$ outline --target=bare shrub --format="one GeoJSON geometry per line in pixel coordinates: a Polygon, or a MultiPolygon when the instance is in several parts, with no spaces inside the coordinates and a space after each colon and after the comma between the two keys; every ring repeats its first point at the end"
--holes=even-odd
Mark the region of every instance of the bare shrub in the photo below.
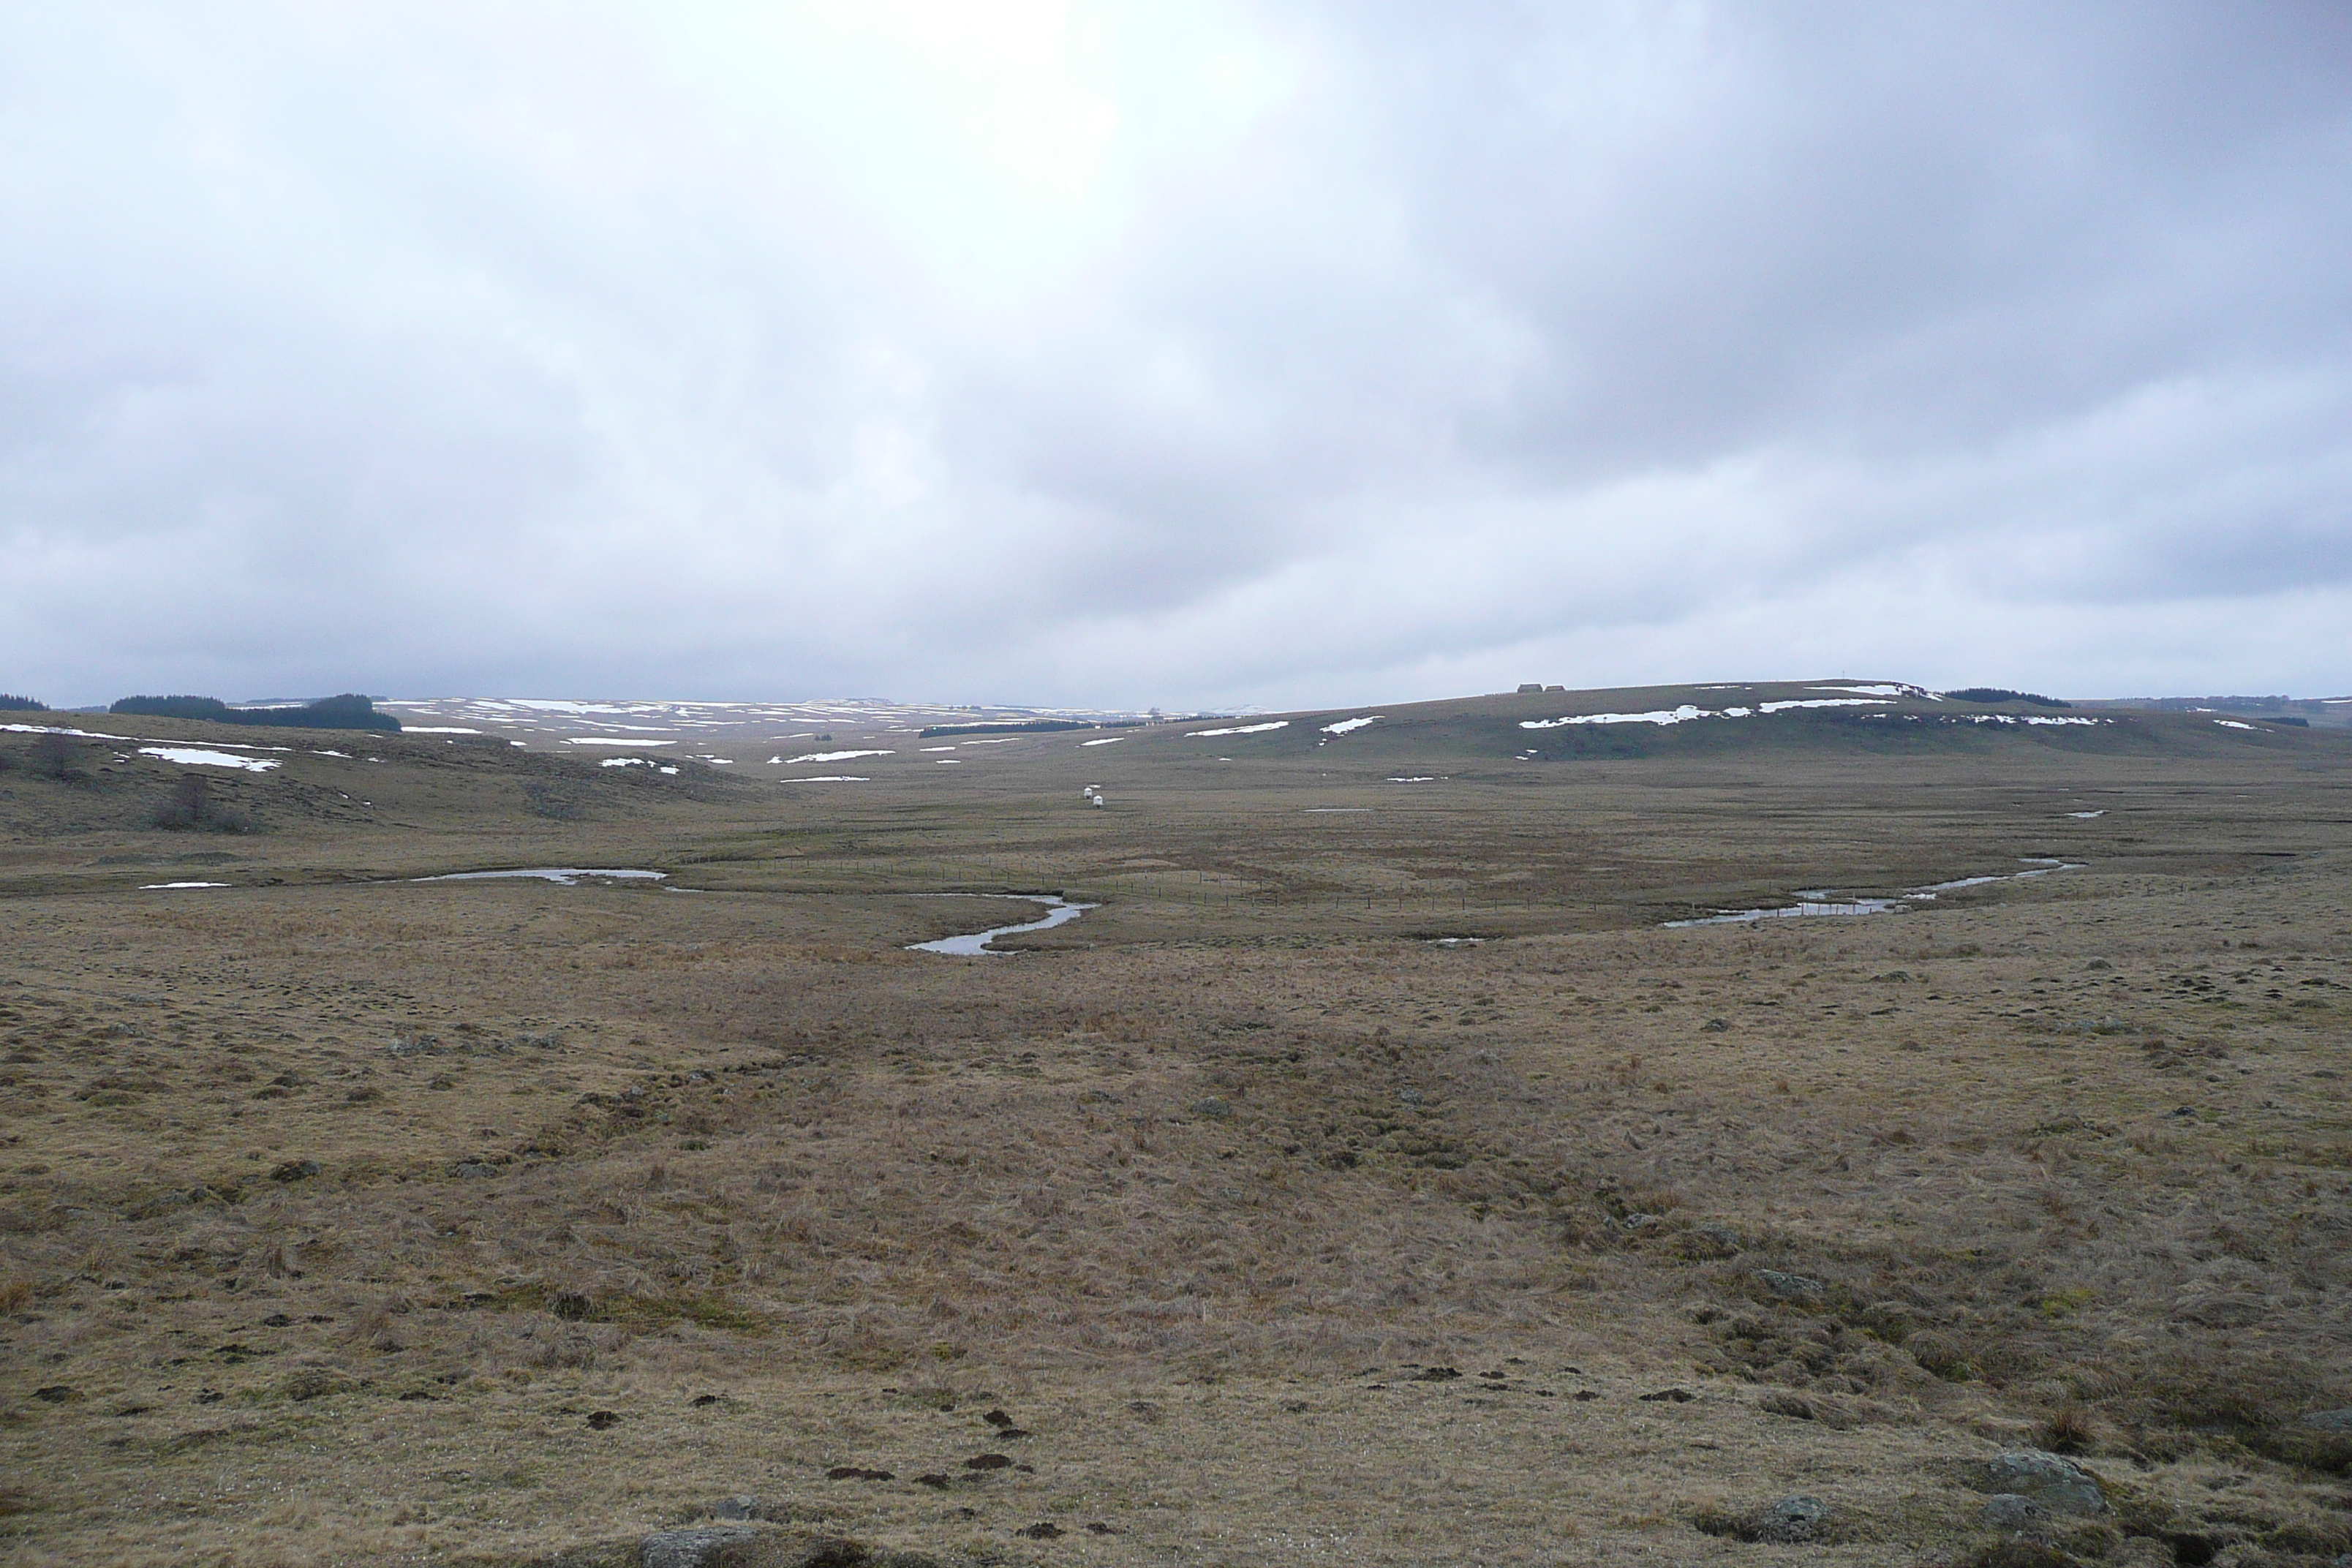
{"type": "Polygon", "coordinates": [[[66,737],[53,733],[46,733],[37,737],[30,750],[30,769],[36,775],[68,783],[78,782],[87,776],[77,764],[77,750],[66,737]]]}
{"type": "Polygon", "coordinates": [[[199,774],[184,774],[166,799],[156,807],[152,817],[152,826],[165,830],[242,833],[252,830],[250,818],[244,813],[216,798],[210,780],[199,774]]]}

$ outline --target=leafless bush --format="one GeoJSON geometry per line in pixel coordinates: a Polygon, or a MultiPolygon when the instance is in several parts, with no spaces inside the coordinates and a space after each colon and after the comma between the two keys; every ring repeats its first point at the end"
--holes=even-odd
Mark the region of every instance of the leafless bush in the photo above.
{"type": "Polygon", "coordinates": [[[252,824],[248,816],[215,797],[209,780],[199,774],[184,774],[175,785],[168,797],[155,808],[152,819],[153,826],[167,830],[242,833],[250,831],[252,824]]]}
{"type": "Polygon", "coordinates": [[[77,750],[66,737],[53,733],[46,733],[37,737],[30,750],[30,770],[38,776],[68,783],[78,782],[88,776],[77,764],[77,750]]]}

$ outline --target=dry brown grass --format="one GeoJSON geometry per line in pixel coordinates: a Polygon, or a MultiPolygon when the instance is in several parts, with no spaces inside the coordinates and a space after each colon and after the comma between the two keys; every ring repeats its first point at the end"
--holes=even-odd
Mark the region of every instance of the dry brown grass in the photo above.
{"type": "Polygon", "coordinates": [[[2107,1525],[1997,1550],[2116,1559],[2172,1536],[2290,1563],[2330,1553],[2347,1444],[2299,1417],[2352,1401],[2346,1379],[2352,931],[2341,899],[2340,791],[2284,763],[2225,778],[2073,763],[2052,776],[1589,777],[1567,793],[1470,782],[1372,817],[1300,818],[1330,786],[1277,771],[1086,816],[1038,790],[789,807],[790,820],[647,795],[649,818],[586,832],[458,811],[470,773],[386,786],[449,791],[429,832],[260,836],[226,893],[140,894],[109,858],[166,853],[137,835],[27,841],[16,859],[0,1001],[0,1293],[6,1548],[24,1562],[512,1560],[636,1534],[737,1491],[763,1496],[784,1525],[985,1560],[1711,1561],[1958,1561],[1987,1550],[1970,1466],[2004,1443],[2073,1448],[2130,1500],[2107,1525]],[[1918,882],[2046,848],[2057,785],[2118,803],[2076,838],[2091,868],[1876,920],[1661,931],[1646,920],[1752,887],[1918,882]],[[1020,906],[913,895],[992,885],[1092,891],[1108,903],[1018,961],[944,962],[898,947],[1020,906]],[[468,861],[667,865],[709,894],[518,885],[339,886],[335,868],[445,869],[468,861]],[[1801,1490],[1832,1504],[1828,1543],[1771,1548],[1696,1529],[1801,1490]],[[978,1416],[1000,1405],[1033,1436],[1009,1440],[978,1416]],[[1448,950],[1419,939],[1465,928],[1495,940],[1448,950]],[[1032,1469],[965,1470],[992,1450],[1032,1469]]]}

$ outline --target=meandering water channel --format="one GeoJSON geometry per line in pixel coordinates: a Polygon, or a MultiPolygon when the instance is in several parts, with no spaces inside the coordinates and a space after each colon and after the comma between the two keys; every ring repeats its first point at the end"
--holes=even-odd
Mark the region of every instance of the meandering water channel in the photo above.
{"type": "Polygon", "coordinates": [[[1046,915],[1036,921],[996,927],[980,932],[950,937],[911,945],[907,950],[959,956],[1008,956],[990,951],[987,943],[999,937],[1054,928],[1070,922],[1098,905],[1069,902],[1055,895],[969,895],[1020,899],[1050,906],[1046,915]]]}
{"type": "Polygon", "coordinates": [[[1935,900],[1940,893],[2006,881],[2038,878],[2058,872],[2084,868],[2082,864],[2042,858],[2029,858],[2029,868],[2016,873],[1975,876],[1926,885],[1893,898],[1858,898],[1834,900],[1829,889],[1801,889],[1794,895],[1800,901],[1792,905],[1721,911],[1712,915],[1662,922],[1669,929],[1755,921],[1769,919],[1798,917],[1851,917],[1882,913],[1935,900]]]}

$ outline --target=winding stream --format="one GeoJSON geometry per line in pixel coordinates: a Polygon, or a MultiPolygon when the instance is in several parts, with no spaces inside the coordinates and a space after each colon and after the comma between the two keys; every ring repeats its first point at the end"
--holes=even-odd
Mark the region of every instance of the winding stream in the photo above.
{"type": "Polygon", "coordinates": [[[414,882],[524,879],[538,879],[566,886],[577,885],[581,879],[616,880],[644,879],[659,881],[667,879],[667,873],[654,870],[618,868],[533,868],[452,873],[407,879],[414,882]]]}
{"type": "Polygon", "coordinates": [[[1849,917],[1882,913],[1935,900],[1940,893],[2006,881],[2038,878],[2057,872],[2084,868],[2081,864],[2034,857],[2027,862],[2031,868],[2010,874],[1976,876],[1940,882],[1907,890],[1896,898],[1860,898],[1833,901],[1828,889],[1806,889],[1796,892],[1799,902],[1789,906],[1719,911],[1713,915],[1663,922],[1668,929],[1749,922],[1769,919],[1819,916],[1849,917]]]}
{"type": "Polygon", "coordinates": [[[1008,956],[992,952],[986,944],[998,937],[1036,931],[1048,930],[1072,921],[1087,910],[1099,907],[1094,904],[1071,903],[1055,895],[973,895],[1020,899],[1050,906],[1045,916],[1036,921],[997,927],[975,933],[953,936],[912,945],[906,950],[960,956],[1008,956]]]}

